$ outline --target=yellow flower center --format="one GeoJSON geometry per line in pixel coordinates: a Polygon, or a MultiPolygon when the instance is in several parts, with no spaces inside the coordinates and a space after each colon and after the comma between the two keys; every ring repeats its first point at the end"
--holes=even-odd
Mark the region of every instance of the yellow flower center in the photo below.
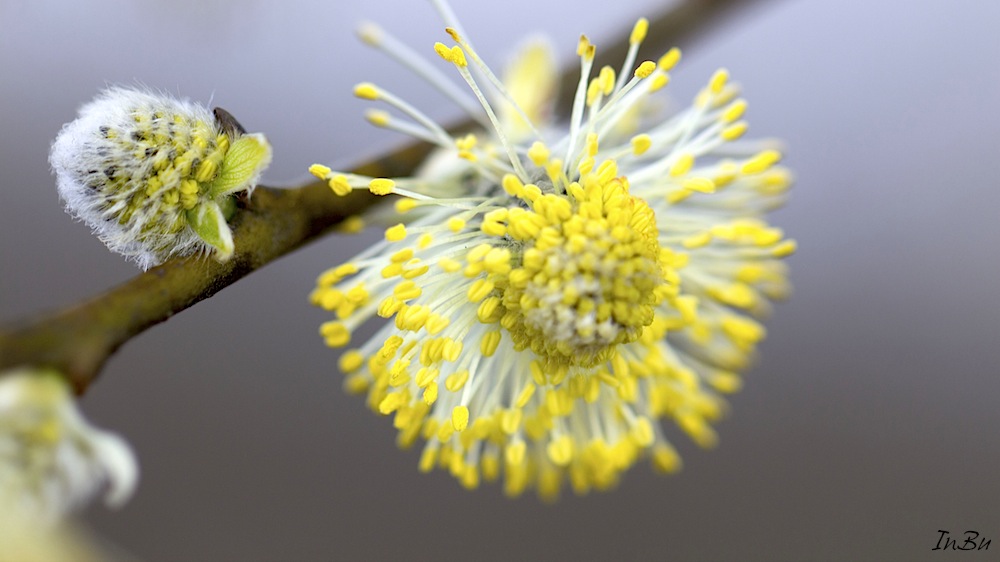
{"type": "Polygon", "coordinates": [[[594,173],[589,173],[567,187],[568,196],[550,194],[542,195],[531,186],[512,186],[521,198],[530,201],[530,210],[509,209],[507,234],[522,244],[521,252],[512,251],[511,269],[507,275],[493,275],[491,280],[499,292],[499,309],[494,316],[510,334],[517,350],[529,348],[543,358],[548,367],[592,367],[612,358],[618,345],[635,341],[653,320],[655,306],[670,292],[668,256],[660,249],[653,210],[642,200],[629,194],[627,177],[615,177],[616,167],[612,161],[594,173]]]}

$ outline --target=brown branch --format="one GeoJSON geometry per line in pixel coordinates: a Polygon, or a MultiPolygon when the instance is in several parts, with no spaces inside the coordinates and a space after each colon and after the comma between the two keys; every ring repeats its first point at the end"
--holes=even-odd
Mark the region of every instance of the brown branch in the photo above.
{"type": "MultiPolygon", "coordinates": [[[[365,192],[356,192],[347,197],[335,197],[324,182],[315,182],[296,189],[282,190],[261,187],[255,191],[252,200],[232,221],[236,251],[231,260],[223,264],[197,257],[174,259],[90,300],[52,314],[15,323],[0,330],[0,371],[21,365],[48,366],[65,373],[78,393],[82,393],[96,378],[107,359],[124,343],[141,332],[223,289],[251,272],[323,235],[346,218],[371,206],[378,199],[365,192]]],[[[651,20],[645,51],[662,51],[674,44],[683,44],[741,8],[760,0],[687,0],[651,20]]],[[[431,149],[426,145],[416,144],[402,148],[374,162],[357,167],[355,173],[378,177],[410,175],[431,149]]],[[[615,64],[622,60],[628,47],[626,31],[618,42],[598,50],[597,64],[615,64]]],[[[559,103],[563,115],[572,100],[573,88],[565,88],[559,103]]],[[[579,75],[577,68],[563,74],[564,83],[575,83],[579,75]]],[[[455,129],[469,128],[472,123],[462,122],[455,129]]]]}

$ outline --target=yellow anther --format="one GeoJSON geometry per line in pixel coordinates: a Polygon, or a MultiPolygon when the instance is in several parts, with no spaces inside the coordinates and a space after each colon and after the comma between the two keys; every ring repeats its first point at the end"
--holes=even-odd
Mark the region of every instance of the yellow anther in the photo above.
{"type": "Polygon", "coordinates": [[[654,441],[655,437],[652,425],[648,418],[643,417],[638,419],[632,429],[632,433],[631,434],[637,445],[644,448],[650,446],[654,441]]]}
{"type": "Polygon", "coordinates": [[[793,240],[785,240],[771,249],[771,255],[781,258],[793,254],[797,248],[797,243],[793,240]]]}
{"type": "Polygon", "coordinates": [[[403,249],[389,256],[389,261],[393,263],[405,263],[413,259],[413,248],[403,248],[403,249]]]}
{"type": "Polygon", "coordinates": [[[520,408],[515,408],[510,410],[505,410],[500,415],[500,430],[509,435],[513,435],[521,426],[521,418],[524,412],[522,412],[520,408]]]}
{"type": "Polygon", "coordinates": [[[452,62],[451,58],[452,56],[451,50],[445,45],[437,41],[434,45],[434,49],[437,54],[443,59],[448,62],[452,62]]]}
{"type": "Polygon", "coordinates": [[[495,209],[483,215],[483,220],[503,222],[503,221],[507,220],[508,209],[505,208],[495,209]]]}
{"type": "Polygon", "coordinates": [[[469,250],[466,255],[466,260],[470,263],[474,263],[482,261],[488,253],[494,249],[492,245],[484,243],[476,246],[469,250]]]}
{"type": "Polygon", "coordinates": [[[697,316],[698,298],[691,295],[684,295],[676,298],[673,302],[674,305],[680,313],[685,322],[693,322],[697,316]]]}
{"type": "Polygon", "coordinates": [[[616,75],[614,70],[609,66],[603,66],[599,74],[598,79],[600,84],[601,92],[604,96],[609,96],[612,92],[614,88],[616,75]]]}
{"type": "Polygon", "coordinates": [[[445,381],[445,386],[447,390],[454,393],[462,389],[469,379],[470,374],[468,370],[463,370],[454,373],[448,376],[445,381]]]}
{"type": "Polygon", "coordinates": [[[680,415],[677,421],[680,426],[696,444],[704,448],[710,448],[716,446],[718,439],[716,433],[711,427],[707,425],[704,419],[694,414],[680,415]]]}
{"type": "Polygon", "coordinates": [[[606,160],[598,167],[597,171],[598,179],[601,184],[608,184],[613,179],[618,176],[618,171],[617,162],[613,160],[606,160]]]}
{"type": "Polygon", "coordinates": [[[378,409],[381,414],[387,415],[397,410],[404,405],[404,397],[402,393],[398,392],[394,392],[386,395],[379,404],[378,409]]]}
{"type": "Polygon", "coordinates": [[[526,406],[533,396],[536,389],[535,385],[529,382],[526,385],[518,395],[516,399],[515,404],[518,408],[522,408],[526,406]]]}
{"type": "Polygon", "coordinates": [[[367,226],[363,218],[357,215],[353,215],[348,217],[338,225],[337,230],[346,233],[355,234],[361,232],[367,226]]]}
{"type": "Polygon", "coordinates": [[[195,173],[194,179],[195,179],[202,183],[207,183],[215,177],[215,175],[219,170],[219,164],[213,160],[204,160],[198,165],[198,169],[195,173]]]}
{"type": "Polygon", "coordinates": [[[405,279],[413,279],[421,276],[429,271],[430,265],[421,265],[420,259],[414,259],[404,265],[409,268],[404,268],[400,274],[405,279]]]}
{"type": "Polygon", "coordinates": [[[371,83],[366,82],[356,85],[353,92],[355,96],[363,99],[376,100],[379,98],[380,94],[376,86],[371,83]]]}
{"type": "Polygon", "coordinates": [[[483,356],[490,357],[495,353],[502,338],[502,334],[498,329],[493,331],[490,331],[483,335],[481,341],[480,350],[483,356]]]}
{"type": "Polygon", "coordinates": [[[488,449],[484,454],[481,460],[481,466],[484,479],[491,482],[497,479],[500,471],[499,458],[497,454],[488,449]]]}
{"type": "Polygon", "coordinates": [[[328,185],[335,194],[339,196],[345,196],[352,192],[352,187],[348,181],[346,176],[342,175],[337,175],[329,179],[328,185]]]}
{"type": "MultiPolygon", "coordinates": [[[[439,370],[426,367],[419,369],[416,376],[416,382],[418,387],[425,388],[433,382],[437,380],[439,374],[439,370]]],[[[423,349],[429,349],[426,345],[423,349]]],[[[421,358],[422,364],[423,362],[423,358],[421,358]]]]}
{"type": "Polygon", "coordinates": [[[512,196],[519,197],[523,193],[524,185],[516,175],[510,174],[506,174],[502,179],[502,186],[507,193],[512,196]]]}
{"type": "Polygon", "coordinates": [[[467,67],[467,61],[464,52],[460,46],[456,45],[451,48],[451,52],[450,61],[458,67],[462,68],[467,67]]]}
{"type": "Polygon", "coordinates": [[[396,183],[393,180],[384,178],[377,178],[369,181],[369,188],[370,192],[376,195],[383,196],[392,193],[396,183]]]}
{"type": "Polygon", "coordinates": [[[478,140],[475,134],[471,133],[461,138],[456,139],[455,143],[457,148],[461,150],[470,150],[477,145],[478,140]]]}
{"type": "Polygon", "coordinates": [[[502,237],[506,235],[507,231],[506,225],[493,221],[484,220],[480,226],[481,232],[490,236],[498,237],[502,237]]]}
{"type": "Polygon", "coordinates": [[[518,440],[507,445],[504,452],[505,461],[510,466],[521,466],[525,459],[526,447],[525,441],[518,440]]]}
{"type": "Polygon", "coordinates": [[[465,406],[458,406],[453,409],[451,420],[455,431],[460,432],[464,431],[468,425],[469,417],[469,409],[465,406]]]}
{"type": "Polygon", "coordinates": [[[385,239],[390,242],[397,242],[402,240],[406,238],[407,234],[406,228],[404,224],[401,223],[389,228],[385,232],[385,239]]]}
{"type": "Polygon", "coordinates": [[[408,198],[398,199],[394,204],[395,211],[401,214],[405,214],[418,206],[418,201],[408,198]]]}
{"type": "Polygon", "coordinates": [[[760,174],[767,170],[781,159],[781,153],[776,150],[763,150],[742,165],[741,172],[745,174],[760,174]]]}
{"type": "Polygon", "coordinates": [[[346,378],[344,384],[345,388],[349,393],[357,395],[368,391],[371,384],[371,380],[362,373],[356,373],[346,378]]]}
{"type": "Polygon", "coordinates": [[[702,247],[708,244],[712,239],[711,233],[707,231],[704,231],[688,237],[682,241],[682,245],[686,248],[693,249],[702,247]]]}
{"type": "Polygon", "coordinates": [[[345,292],[345,296],[347,301],[357,305],[363,304],[369,300],[369,294],[362,283],[345,292]]]}
{"type": "Polygon", "coordinates": [[[504,275],[510,272],[510,268],[511,253],[509,249],[505,248],[494,248],[484,256],[483,263],[487,272],[504,275]]]}
{"type": "Polygon", "coordinates": [[[733,141],[743,136],[746,132],[748,128],[747,122],[743,121],[737,121],[724,129],[720,134],[721,138],[726,141],[733,141]]]}
{"type": "Polygon", "coordinates": [[[643,154],[650,148],[652,143],[651,138],[648,134],[641,134],[631,138],[631,143],[634,154],[638,156],[643,154]]]}
{"type": "Polygon", "coordinates": [[[588,107],[593,105],[597,101],[598,97],[602,95],[602,87],[598,79],[594,78],[589,84],[586,95],[586,104],[588,107]]]}
{"type": "Polygon", "coordinates": [[[664,443],[660,443],[653,447],[652,462],[654,468],[661,473],[670,474],[677,472],[681,467],[682,463],[679,454],[671,447],[664,443]]]}
{"type": "Polygon", "coordinates": [[[668,173],[673,177],[678,177],[687,173],[693,166],[695,160],[693,155],[689,153],[682,153],[677,159],[671,167],[668,173]]]}
{"type": "Polygon", "coordinates": [[[370,22],[365,22],[357,28],[356,33],[361,41],[372,46],[377,46],[382,42],[383,32],[379,26],[370,22]]]}
{"type": "Polygon", "coordinates": [[[558,466],[567,466],[572,459],[573,453],[573,443],[571,438],[567,435],[563,435],[551,441],[547,446],[546,451],[549,459],[558,466]]]}
{"type": "Polygon", "coordinates": [[[670,79],[668,73],[656,73],[653,77],[652,81],[650,82],[649,91],[652,92],[658,91],[668,85],[670,79]]]}
{"type": "Polygon", "coordinates": [[[499,297],[489,297],[482,302],[477,310],[477,317],[481,323],[494,323],[500,320],[502,309],[500,308],[501,300],[499,297]]]}
{"type": "Polygon", "coordinates": [[[646,18],[640,18],[635,24],[631,33],[629,42],[632,44],[638,44],[644,41],[648,31],[649,23],[646,18]]]}
{"type": "Polygon", "coordinates": [[[727,70],[723,68],[720,68],[714,73],[709,82],[709,90],[713,95],[717,95],[721,93],[728,82],[729,74],[727,70]]]}
{"type": "Polygon", "coordinates": [[[179,189],[182,195],[193,195],[198,193],[198,181],[191,179],[186,179],[181,181],[179,189]]]}
{"type": "Polygon", "coordinates": [[[447,220],[447,226],[452,232],[457,233],[463,229],[467,222],[457,217],[453,217],[447,220]]]}
{"type": "Polygon", "coordinates": [[[365,119],[375,126],[382,127],[388,126],[392,118],[388,112],[380,110],[369,110],[365,112],[365,119]]]}
{"type": "Polygon", "coordinates": [[[723,88],[722,92],[717,95],[713,101],[713,107],[720,107],[733,101],[740,92],[739,88],[732,84],[728,84],[723,88]]]}
{"type": "Polygon", "coordinates": [[[393,288],[393,297],[400,301],[404,301],[411,300],[420,296],[422,292],[421,288],[412,281],[408,280],[404,280],[393,288]]]}
{"type": "MultiPolygon", "coordinates": [[[[438,440],[444,442],[450,439],[453,434],[454,434],[455,430],[454,426],[450,423],[445,422],[438,426],[436,436],[438,440]]],[[[441,458],[442,464],[445,460],[444,452],[449,450],[447,448],[442,451],[442,456],[441,458]]]]}
{"type": "Polygon", "coordinates": [[[464,467],[459,480],[463,487],[468,490],[474,490],[478,488],[480,480],[479,479],[479,474],[476,466],[470,465],[464,467]]]}
{"type": "Polygon", "coordinates": [[[442,258],[438,260],[437,265],[444,271],[449,273],[453,273],[459,271],[462,267],[461,263],[451,258],[442,258]]]}
{"type": "Polygon", "coordinates": [[[411,378],[407,369],[408,365],[408,362],[395,362],[390,370],[389,383],[392,388],[397,388],[410,382],[411,378]]]}
{"type": "Polygon", "coordinates": [[[704,193],[714,193],[716,189],[715,183],[710,179],[702,177],[695,177],[693,178],[687,178],[682,181],[681,184],[684,189],[704,193]]]}
{"type": "Polygon", "coordinates": [[[658,60],[658,67],[664,71],[669,71],[678,63],[681,57],[681,52],[679,48],[673,47],[658,60]]]}
{"type": "MultiPolygon", "coordinates": [[[[531,202],[535,201],[541,194],[541,190],[536,184],[526,184],[520,196],[524,201],[531,202]]],[[[546,168],[550,178],[552,177],[551,168],[563,165],[560,159],[550,161],[546,168]]]]}
{"type": "Polygon", "coordinates": [[[438,459],[438,447],[427,446],[422,453],[419,462],[418,468],[420,472],[425,473],[430,472],[434,467],[438,459]]]}
{"type": "Polygon", "coordinates": [[[635,70],[634,75],[636,77],[642,79],[649,77],[656,69],[656,63],[649,61],[645,61],[639,65],[639,67],[635,70]]]}
{"type": "Polygon", "coordinates": [[[433,335],[437,335],[450,325],[450,320],[447,316],[432,315],[431,316],[426,323],[426,329],[429,334],[433,335]]]}
{"type": "Polygon", "coordinates": [[[314,164],[309,167],[309,172],[319,179],[325,180],[329,175],[332,171],[329,167],[319,164],[314,164]]]}
{"type": "Polygon", "coordinates": [[[586,35],[581,35],[578,42],[577,55],[581,57],[593,59],[594,47],[590,42],[586,35]]]}
{"type": "Polygon", "coordinates": [[[430,382],[424,389],[422,396],[423,401],[427,404],[430,405],[434,404],[438,396],[438,382],[430,382]]]}
{"type": "Polygon", "coordinates": [[[162,200],[164,204],[171,205],[175,205],[179,202],[180,196],[179,192],[175,189],[171,189],[164,194],[162,200]]]}
{"type": "MultiPolygon", "coordinates": [[[[541,167],[547,162],[550,154],[549,149],[540,141],[535,141],[528,150],[527,154],[530,160],[537,166],[541,167]]],[[[516,178],[515,176],[509,176],[516,178]]],[[[504,179],[506,183],[506,177],[504,179]]]]}
{"type": "Polygon", "coordinates": [[[539,386],[544,386],[548,381],[545,375],[545,371],[542,369],[542,365],[536,360],[534,360],[530,363],[528,363],[528,368],[531,372],[531,379],[539,386]]]}
{"type": "Polygon", "coordinates": [[[358,270],[355,264],[348,262],[328,270],[321,274],[318,280],[318,284],[321,286],[329,286],[352,274],[357,273],[358,270]]]}
{"type": "Polygon", "coordinates": [[[599,139],[597,133],[589,133],[586,138],[586,144],[587,156],[594,157],[598,153],[599,149],[599,139]]]}
{"type": "Polygon", "coordinates": [[[707,291],[710,296],[723,303],[732,306],[742,308],[750,308],[757,300],[753,290],[748,285],[741,283],[734,283],[730,285],[721,287],[715,286],[709,287],[707,291]]]}
{"type": "Polygon", "coordinates": [[[336,321],[324,322],[320,327],[320,333],[324,338],[327,344],[331,347],[342,347],[348,344],[350,340],[350,331],[343,323],[336,321]]]}
{"type": "Polygon", "coordinates": [[[469,288],[467,295],[470,302],[479,302],[488,296],[495,288],[494,283],[484,278],[476,280],[469,288]]]}
{"type": "Polygon", "coordinates": [[[730,104],[723,112],[721,116],[722,121],[726,123],[731,123],[736,121],[742,117],[746,110],[747,106],[747,102],[742,99],[738,99],[730,104]]]}
{"type": "Polygon", "coordinates": [[[363,366],[364,360],[363,354],[357,350],[350,350],[343,353],[340,357],[338,363],[339,368],[343,373],[348,374],[355,372],[363,366]]]}

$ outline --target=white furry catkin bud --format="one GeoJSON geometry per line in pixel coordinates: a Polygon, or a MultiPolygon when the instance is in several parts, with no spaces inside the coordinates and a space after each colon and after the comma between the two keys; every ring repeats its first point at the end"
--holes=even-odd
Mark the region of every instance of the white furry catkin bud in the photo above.
{"type": "Polygon", "coordinates": [[[271,158],[271,147],[262,134],[247,134],[225,113],[217,110],[218,119],[206,108],[185,100],[178,100],[161,94],[118,87],[109,89],[81,108],[78,119],[64,126],[51,147],[50,161],[57,179],[57,186],[68,212],[86,223],[109,248],[133,260],[145,270],[171,257],[210,252],[222,262],[231,256],[235,247],[225,216],[234,209],[232,194],[252,190],[271,158]]]}
{"type": "MultiPolygon", "coordinates": [[[[57,521],[69,512],[84,507],[96,496],[103,493],[105,502],[112,507],[121,506],[132,494],[137,484],[138,470],[134,454],[128,444],[120,437],[91,425],[81,414],[66,381],[55,372],[48,369],[20,368],[0,373],[0,512],[40,521],[57,521]]],[[[3,546],[0,542],[0,560],[5,560],[3,546]]]]}

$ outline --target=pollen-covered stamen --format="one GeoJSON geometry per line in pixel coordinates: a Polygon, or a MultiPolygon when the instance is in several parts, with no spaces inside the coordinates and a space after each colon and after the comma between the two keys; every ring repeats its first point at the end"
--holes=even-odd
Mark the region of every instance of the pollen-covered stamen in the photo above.
{"type": "Polygon", "coordinates": [[[505,234],[521,244],[518,260],[512,261],[509,272],[487,277],[498,292],[499,307],[486,317],[486,321],[497,322],[509,332],[517,349],[529,348],[545,359],[550,368],[573,366],[591,367],[610,358],[616,346],[636,340],[653,318],[653,309],[670,290],[667,280],[668,268],[657,241],[658,234],[652,211],[646,203],[628,193],[627,179],[616,177],[616,166],[610,161],[569,186],[569,196],[541,195],[532,201],[531,210],[512,209],[505,218],[510,225],[505,234]]]}
{"type": "Polygon", "coordinates": [[[502,82],[482,60],[470,42],[455,28],[450,27],[445,30],[465,51],[472,60],[481,73],[500,95],[504,97],[511,105],[529,128],[535,137],[540,139],[541,135],[537,130],[532,120],[520,105],[514,98],[502,82]]]}
{"type": "MultiPolygon", "coordinates": [[[[582,121],[590,75],[596,50],[594,46],[585,35],[581,35],[578,44],[577,54],[581,59],[581,74],[574,100],[570,122],[570,126],[564,163],[568,164],[573,161],[574,152],[582,121]]],[[[563,172],[568,173],[570,168],[564,167],[563,172]]]]}
{"type": "Polygon", "coordinates": [[[634,71],[630,80],[624,86],[616,88],[616,90],[595,118],[598,122],[606,116],[610,110],[618,105],[618,102],[626,96],[643,80],[650,77],[656,69],[656,64],[651,61],[644,61],[634,71]]]}
{"type": "Polygon", "coordinates": [[[380,110],[370,110],[365,113],[365,119],[371,124],[377,127],[393,130],[416,138],[432,144],[439,144],[440,140],[425,128],[415,124],[394,118],[387,112],[380,110]]]}
{"type": "Polygon", "coordinates": [[[367,82],[356,85],[354,89],[354,95],[362,99],[375,100],[380,100],[396,108],[410,117],[425,128],[431,136],[430,140],[445,148],[452,145],[453,139],[445,130],[432,119],[419,110],[400,98],[373,84],[367,82]]]}
{"type": "Polygon", "coordinates": [[[333,192],[339,196],[345,196],[357,189],[366,189],[375,195],[382,196],[392,194],[405,197],[402,212],[423,205],[430,205],[460,209],[474,209],[485,202],[492,201],[488,198],[472,196],[450,199],[431,196],[424,193],[430,189],[425,181],[409,178],[376,178],[355,174],[337,172],[322,164],[314,164],[309,167],[309,172],[319,179],[326,181],[333,192]]]}
{"type": "Polygon", "coordinates": [[[413,49],[398,40],[375,23],[367,22],[358,27],[357,33],[363,42],[380,50],[425,80],[454,102],[470,116],[484,126],[489,127],[489,122],[479,110],[478,105],[472,100],[441,71],[413,49]]]}
{"type": "Polygon", "coordinates": [[[506,152],[515,173],[524,178],[529,177],[513,145],[507,138],[493,108],[484,95],[468,69],[468,65],[464,52],[461,47],[455,46],[450,49],[438,42],[435,46],[435,51],[445,60],[454,64],[456,68],[480,102],[495,130],[498,141],[506,152]]]}
{"type": "Polygon", "coordinates": [[[635,62],[639,47],[644,40],[648,31],[649,23],[646,18],[639,18],[635,24],[629,38],[629,49],[619,75],[618,81],[615,86],[616,91],[621,90],[625,83],[628,71],[635,62]]]}

